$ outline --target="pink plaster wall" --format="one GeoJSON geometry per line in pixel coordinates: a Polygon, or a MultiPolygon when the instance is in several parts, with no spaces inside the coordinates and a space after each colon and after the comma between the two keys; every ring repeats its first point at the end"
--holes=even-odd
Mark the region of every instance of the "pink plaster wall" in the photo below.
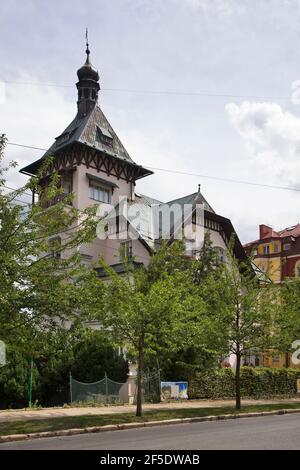
{"type": "MultiPolygon", "coordinates": [[[[75,195],[74,206],[82,210],[87,207],[91,206],[95,204],[100,204],[103,210],[110,209],[109,205],[103,203],[99,203],[89,197],[89,180],[85,173],[93,174],[98,177],[118,185],[118,188],[114,188],[111,199],[112,206],[118,203],[120,197],[124,197],[131,198],[132,184],[112,176],[108,176],[103,172],[97,172],[97,170],[91,168],[87,169],[85,165],[79,165],[73,175],[73,191],[75,195]]],[[[96,238],[92,243],[83,245],[80,248],[80,253],[85,255],[92,256],[92,261],[97,261],[101,255],[109,265],[121,262],[119,253],[120,249],[120,241],[111,239],[101,240],[96,238]]],[[[138,240],[133,240],[133,255],[136,261],[141,262],[147,265],[150,258],[150,254],[143,244],[138,240]]]]}

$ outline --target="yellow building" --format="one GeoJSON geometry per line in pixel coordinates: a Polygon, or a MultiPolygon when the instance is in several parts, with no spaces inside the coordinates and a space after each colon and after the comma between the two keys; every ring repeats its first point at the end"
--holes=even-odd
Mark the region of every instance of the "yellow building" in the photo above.
{"type": "MultiPolygon", "coordinates": [[[[263,224],[259,226],[259,239],[244,245],[245,250],[248,256],[252,258],[254,263],[270,280],[279,285],[288,277],[300,276],[300,224],[293,226],[277,232],[270,227],[263,224]]],[[[285,367],[300,367],[292,363],[290,355],[279,354],[274,351],[259,354],[259,365],[263,367],[274,367],[278,368],[285,367]]]]}

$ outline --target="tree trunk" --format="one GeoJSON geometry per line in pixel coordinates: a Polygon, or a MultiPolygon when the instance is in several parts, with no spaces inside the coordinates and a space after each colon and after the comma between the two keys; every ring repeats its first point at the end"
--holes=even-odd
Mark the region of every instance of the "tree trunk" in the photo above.
{"type": "Polygon", "coordinates": [[[144,334],[142,334],[139,341],[138,360],[138,365],[137,386],[137,397],[136,412],[136,416],[142,416],[142,401],[143,389],[142,391],[143,384],[143,380],[144,358],[144,334]]]}
{"type": "Polygon", "coordinates": [[[285,355],[285,367],[288,368],[289,366],[289,352],[286,352],[285,355]]]}
{"type": "Polygon", "coordinates": [[[237,354],[236,352],[236,365],[235,384],[235,392],[236,406],[236,410],[240,410],[241,408],[241,399],[240,380],[241,360],[241,355],[239,351],[237,354]]]}

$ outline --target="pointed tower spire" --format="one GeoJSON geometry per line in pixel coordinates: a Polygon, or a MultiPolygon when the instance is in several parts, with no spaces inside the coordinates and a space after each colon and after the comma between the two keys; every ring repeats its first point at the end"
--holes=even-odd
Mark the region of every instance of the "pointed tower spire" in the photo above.
{"type": "Polygon", "coordinates": [[[98,72],[92,65],[90,61],[90,52],[88,38],[88,30],[86,27],[86,55],[87,55],[85,63],[79,70],[78,68],[77,75],[79,80],[76,84],[78,91],[78,99],[77,103],[78,109],[78,117],[84,117],[96,104],[98,100],[98,93],[100,89],[99,80],[99,76],[98,72]]]}
{"type": "Polygon", "coordinates": [[[88,28],[86,28],[86,52],[87,56],[86,61],[86,65],[90,64],[89,57],[90,53],[88,39],[88,28]]]}

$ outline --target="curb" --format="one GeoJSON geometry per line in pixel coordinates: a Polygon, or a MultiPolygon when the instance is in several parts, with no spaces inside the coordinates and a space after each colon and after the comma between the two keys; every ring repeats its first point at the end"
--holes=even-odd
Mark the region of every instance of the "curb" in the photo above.
{"type": "Polygon", "coordinates": [[[159,421],[153,421],[137,423],[129,423],[81,428],[75,428],[64,430],[40,432],[36,433],[10,435],[4,436],[0,436],[0,443],[25,440],[76,435],[80,434],[95,433],[133,429],[138,428],[159,426],[166,425],[185,424],[201,422],[217,421],[235,419],[256,417],[300,413],[300,409],[283,409],[279,410],[259,412],[254,412],[235,414],[231,414],[212,416],[185,418],[172,419],[159,421]]]}

